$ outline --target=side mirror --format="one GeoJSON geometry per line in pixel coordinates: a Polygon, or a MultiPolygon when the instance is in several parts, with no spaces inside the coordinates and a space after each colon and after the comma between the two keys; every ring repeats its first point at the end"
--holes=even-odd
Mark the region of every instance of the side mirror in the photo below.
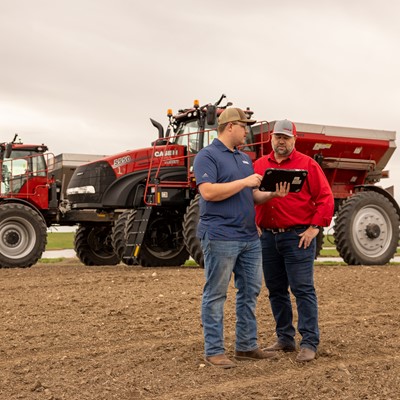
{"type": "Polygon", "coordinates": [[[206,121],[209,126],[213,126],[216,122],[216,107],[213,105],[209,105],[207,106],[206,117],[206,121]]]}

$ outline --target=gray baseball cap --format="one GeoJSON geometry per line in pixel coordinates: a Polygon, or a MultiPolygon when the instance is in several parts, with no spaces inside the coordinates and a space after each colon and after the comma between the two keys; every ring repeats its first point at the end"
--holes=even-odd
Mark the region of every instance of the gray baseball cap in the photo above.
{"type": "Polygon", "coordinates": [[[296,136],[297,134],[296,128],[294,123],[286,119],[284,120],[280,120],[275,122],[272,134],[281,134],[292,137],[296,136]]]}

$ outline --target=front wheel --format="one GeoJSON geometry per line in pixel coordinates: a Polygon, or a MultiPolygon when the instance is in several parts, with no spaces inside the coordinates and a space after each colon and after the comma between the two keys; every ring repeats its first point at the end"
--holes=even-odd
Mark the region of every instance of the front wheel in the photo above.
{"type": "Polygon", "coordinates": [[[111,243],[111,225],[80,225],[76,232],[74,242],[75,250],[78,257],[82,263],[88,266],[115,265],[119,263],[119,258],[115,253],[111,243]]]}
{"type": "MultiPolygon", "coordinates": [[[[159,209],[153,209],[149,219],[144,237],[137,260],[140,265],[144,267],[173,266],[179,266],[185,263],[189,256],[184,243],[182,232],[183,213],[177,210],[159,209]]],[[[129,214],[126,223],[126,228],[125,233],[127,238],[130,232],[134,232],[134,221],[136,217],[136,211],[129,214]]]]}
{"type": "Polygon", "coordinates": [[[0,205],[0,267],[12,268],[17,267],[25,268],[34,265],[41,257],[45,249],[47,241],[47,228],[43,217],[34,209],[25,205],[17,203],[4,203],[0,205]]]}
{"type": "Polygon", "coordinates": [[[356,194],[345,200],[339,209],[335,222],[334,229],[334,233],[335,243],[340,255],[347,264],[352,265],[383,265],[388,263],[393,257],[396,252],[399,239],[399,217],[394,207],[388,198],[379,193],[371,191],[364,191],[356,194]]]}

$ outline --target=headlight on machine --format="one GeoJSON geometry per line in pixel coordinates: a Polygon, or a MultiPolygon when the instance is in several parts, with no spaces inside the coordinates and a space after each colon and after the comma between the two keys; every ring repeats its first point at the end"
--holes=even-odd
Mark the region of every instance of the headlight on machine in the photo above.
{"type": "Polygon", "coordinates": [[[68,194],[66,195],[83,194],[93,194],[95,193],[95,189],[94,186],[82,186],[80,187],[68,188],[66,192],[68,194]]]}

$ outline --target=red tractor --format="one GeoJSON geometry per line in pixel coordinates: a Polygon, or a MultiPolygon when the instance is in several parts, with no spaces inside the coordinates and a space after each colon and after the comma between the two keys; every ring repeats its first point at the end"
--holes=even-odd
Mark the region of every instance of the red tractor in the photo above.
{"type": "Polygon", "coordinates": [[[16,143],[17,134],[11,143],[0,143],[0,164],[1,170],[0,187],[0,267],[28,267],[36,263],[41,256],[45,248],[47,240],[47,229],[56,219],[59,208],[59,202],[57,196],[57,187],[54,179],[48,179],[47,163],[49,154],[45,154],[47,147],[43,145],[33,145],[16,143]]]}
{"type": "MultiPolygon", "coordinates": [[[[74,225],[80,221],[88,219],[96,222],[96,214],[89,210],[82,212],[70,212],[67,202],[63,200],[63,180],[71,175],[77,164],[81,164],[100,156],[78,155],[78,159],[72,163],[65,160],[58,161],[51,153],[47,153],[48,148],[44,145],[23,144],[16,136],[10,143],[0,143],[0,268],[23,267],[29,267],[37,262],[41,257],[47,242],[47,228],[55,224],[74,225]]],[[[101,246],[105,247],[102,239],[98,238],[101,242],[101,246]]],[[[104,218],[98,218],[103,224],[104,218]]]]}
{"type": "MultiPolygon", "coordinates": [[[[203,260],[200,244],[196,236],[198,217],[198,193],[192,170],[193,160],[199,150],[210,143],[217,135],[216,127],[218,115],[231,103],[221,106],[224,95],[214,104],[200,106],[196,101],[193,107],[181,110],[175,115],[169,112],[169,124],[165,135],[162,125],[151,119],[159,134],[152,147],[128,151],[81,166],[76,169],[68,185],[67,197],[71,207],[71,213],[83,213],[87,218],[67,217],[80,223],[75,238],[75,251],[85,265],[114,265],[121,261],[129,265],[138,264],[144,266],[174,266],[183,264],[190,256],[202,266],[203,260]]],[[[336,203],[334,232],[336,247],[347,264],[381,265],[386,264],[396,252],[399,236],[399,221],[400,209],[390,192],[375,184],[387,173],[383,170],[395,149],[395,132],[337,127],[297,123],[298,138],[296,144],[298,150],[316,159],[323,169],[331,185],[336,203]]],[[[261,122],[251,127],[246,144],[242,149],[254,160],[270,152],[270,134],[275,122],[261,122]]],[[[322,245],[322,231],[319,240],[318,253],[322,245]]]]}

